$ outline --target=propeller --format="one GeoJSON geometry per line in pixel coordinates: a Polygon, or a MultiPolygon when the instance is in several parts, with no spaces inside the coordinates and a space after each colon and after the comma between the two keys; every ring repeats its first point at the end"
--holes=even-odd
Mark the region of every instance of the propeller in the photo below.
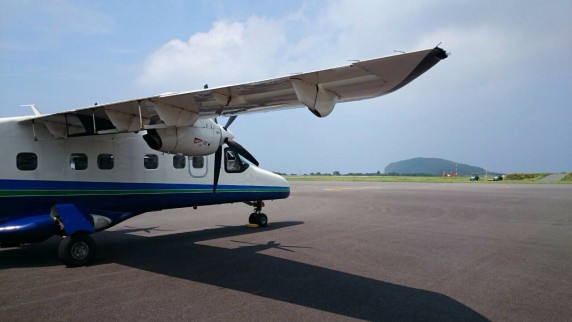
{"type": "Polygon", "coordinates": [[[223,128],[226,130],[228,130],[229,127],[234,121],[237,117],[236,115],[232,115],[228,120],[226,124],[223,128]]]}
{"type": "MultiPolygon", "coordinates": [[[[223,128],[224,128],[226,131],[229,127],[234,121],[237,117],[237,115],[234,115],[230,116],[226,124],[223,128]]],[[[218,123],[217,118],[215,116],[214,121],[217,125],[218,123]]]]}
{"type": "Polygon", "coordinates": [[[214,175],[213,189],[213,193],[215,193],[217,188],[220,173],[222,154],[222,145],[220,145],[215,153],[214,175]]]}
{"type": "MultiPolygon", "coordinates": [[[[259,163],[256,158],[241,145],[227,136],[225,138],[223,134],[224,138],[215,153],[214,176],[213,189],[213,193],[215,193],[218,185],[218,181],[220,176],[220,172],[222,160],[222,147],[223,143],[227,144],[230,147],[237,153],[244,158],[259,167],[259,163]]],[[[228,132],[228,127],[233,123],[237,116],[235,115],[230,117],[226,124],[223,128],[224,132],[228,132]]],[[[217,123],[215,118],[215,123],[217,123]]]]}

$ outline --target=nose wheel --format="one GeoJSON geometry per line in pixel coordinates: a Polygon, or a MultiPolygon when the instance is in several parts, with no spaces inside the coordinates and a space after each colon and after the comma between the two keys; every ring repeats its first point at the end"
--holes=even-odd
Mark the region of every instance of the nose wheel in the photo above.
{"type": "Polygon", "coordinates": [[[266,227],[268,224],[268,219],[265,213],[252,213],[249,217],[249,223],[252,224],[256,224],[260,226],[261,227],[266,227]]]}
{"type": "Polygon", "coordinates": [[[261,212],[264,205],[264,201],[258,201],[254,202],[246,203],[248,204],[255,207],[253,212],[249,217],[249,224],[255,224],[259,226],[260,227],[266,227],[268,224],[268,219],[267,215],[261,212]]]}

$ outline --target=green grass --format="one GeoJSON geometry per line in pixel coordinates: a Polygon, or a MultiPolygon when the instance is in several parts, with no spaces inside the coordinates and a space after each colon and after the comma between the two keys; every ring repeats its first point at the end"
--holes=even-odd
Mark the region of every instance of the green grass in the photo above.
{"type": "Polygon", "coordinates": [[[505,179],[509,181],[518,181],[533,182],[537,180],[541,179],[550,174],[548,173],[514,173],[506,175],[505,179]]]}
{"type": "Polygon", "coordinates": [[[561,179],[561,182],[568,182],[572,183],[572,171],[571,173],[567,173],[565,177],[561,179]]]}
{"type": "Polygon", "coordinates": [[[469,177],[433,177],[411,176],[286,176],[285,178],[290,181],[348,181],[371,182],[435,182],[446,183],[465,182],[469,182],[469,177]]]}
{"type": "MultiPolygon", "coordinates": [[[[540,173],[536,174],[521,174],[507,175],[507,179],[501,181],[493,182],[493,176],[481,177],[479,181],[469,181],[470,176],[448,177],[434,177],[412,176],[285,176],[286,179],[290,181],[345,181],[368,182],[420,182],[443,183],[467,183],[469,182],[477,184],[482,183],[493,183],[497,184],[508,183],[520,183],[524,184],[539,183],[538,180],[546,176],[546,173],[540,173]]],[[[570,173],[559,183],[567,183],[572,184],[572,173],[570,173]]]]}

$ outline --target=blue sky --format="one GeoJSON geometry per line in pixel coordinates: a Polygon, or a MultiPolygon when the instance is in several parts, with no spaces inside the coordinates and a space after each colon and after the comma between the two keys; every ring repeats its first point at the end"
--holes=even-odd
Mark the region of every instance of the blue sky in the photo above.
{"type": "Polygon", "coordinates": [[[330,116],[320,120],[304,109],[241,116],[231,128],[238,141],[255,155],[263,168],[290,173],[327,172],[376,172],[392,162],[415,157],[439,157],[502,172],[549,172],[572,171],[572,21],[572,2],[568,1],[364,1],[356,0],[316,1],[23,1],[0,0],[0,117],[30,113],[18,105],[36,103],[43,114],[168,92],[198,89],[207,82],[211,87],[258,80],[347,64],[350,59],[366,59],[395,54],[393,50],[410,51],[431,48],[440,43],[452,55],[417,80],[397,92],[377,99],[338,105],[330,116]]]}

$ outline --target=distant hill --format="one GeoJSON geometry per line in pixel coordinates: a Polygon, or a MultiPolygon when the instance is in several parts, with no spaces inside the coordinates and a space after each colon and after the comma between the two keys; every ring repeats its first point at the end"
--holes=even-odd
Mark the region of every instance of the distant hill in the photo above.
{"type": "MultiPolygon", "coordinates": [[[[460,175],[469,175],[474,174],[485,175],[485,169],[478,167],[455,162],[438,158],[414,158],[412,159],[390,163],[384,170],[385,174],[410,175],[422,175],[441,176],[443,172],[447,173],[452,173],[456,172],[460,175]]],[[[490,172],[488,174],[494,174],[496,173],[490,172]]]]}

